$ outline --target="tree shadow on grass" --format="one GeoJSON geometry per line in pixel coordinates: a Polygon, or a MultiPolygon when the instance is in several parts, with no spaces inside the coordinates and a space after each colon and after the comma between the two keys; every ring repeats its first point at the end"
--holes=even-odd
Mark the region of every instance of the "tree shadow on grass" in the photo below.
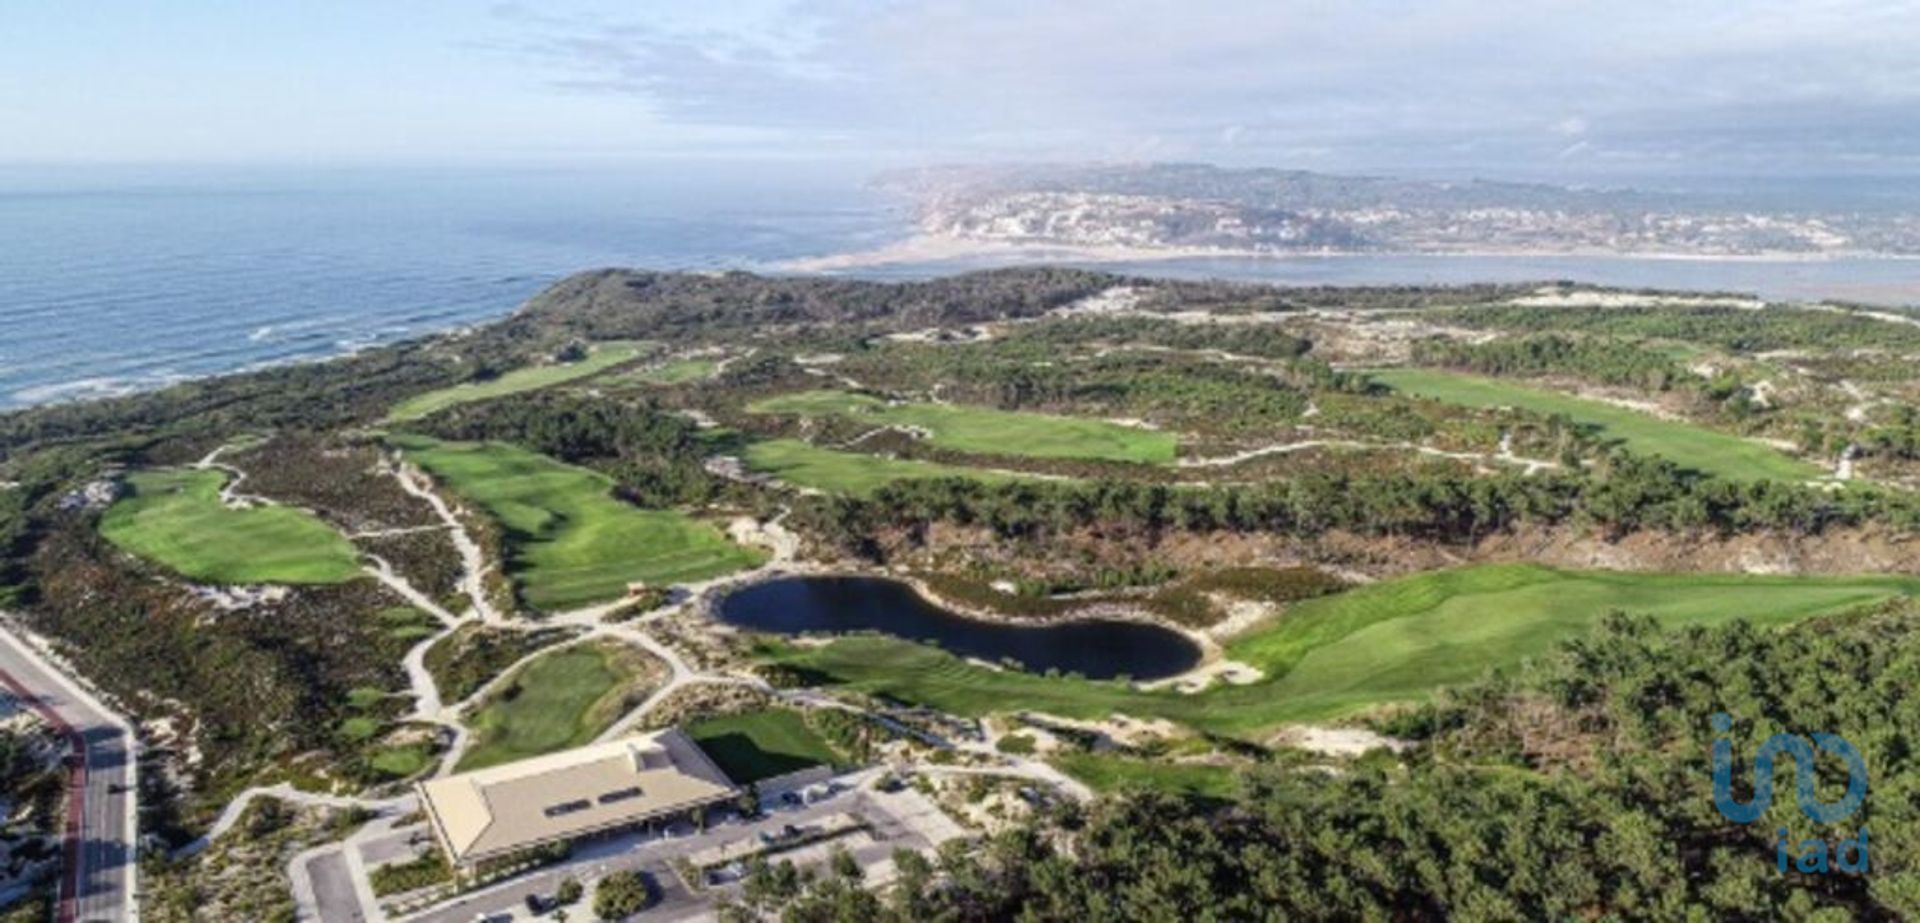
{"type": "Polygon", "coordinates": [[[697,743],[736,784],[742,785],[820,765],[821,761],[815,756],[764,749],[749,735],[739,732],[728,732],[710,737],[701,738],[697,743]]]}

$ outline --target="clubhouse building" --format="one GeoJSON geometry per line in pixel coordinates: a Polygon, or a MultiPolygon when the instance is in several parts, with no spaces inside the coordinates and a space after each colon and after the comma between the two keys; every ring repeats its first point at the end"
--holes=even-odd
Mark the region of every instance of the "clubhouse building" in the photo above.
{"type": "Polygon", "coordinates": [[[669,729],[418,783],[420,799],[437,841],[457,868],[470,869],[478,863],[508,856],[526,849],[675,820],[737,797],[740,791],[692,740],[677,729],[669,729]]]}

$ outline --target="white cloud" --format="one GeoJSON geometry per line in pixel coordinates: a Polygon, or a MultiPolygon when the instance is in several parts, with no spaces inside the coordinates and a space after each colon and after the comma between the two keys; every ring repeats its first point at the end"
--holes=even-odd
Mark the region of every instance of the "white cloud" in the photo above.
{"type": "Polygon", "coordinates": [[[503,14],[503,43],[540,61],[556,84],[573,90],[634,95],[665,123],[774,130],[801,146],[826,137],[939,156],[1090,156],[1116,150],[1241,160],[1323,149],[1329,162],[1371,165],[1461,157],[1525,164],[1588,151],[1661,163],[1713,155],[1713,167],[1816,166],[1839,157],[1910,157],[1920,153],[1920,26],[1920,4],[1840,0],[1536,2],[1319,0],[1059,0],[932,0],[885,2],[826,0],[696,16],[594,19],[503,14]],[[1815,135],[1846,140],[1840,149],[1805,141],[1815,135]]]}

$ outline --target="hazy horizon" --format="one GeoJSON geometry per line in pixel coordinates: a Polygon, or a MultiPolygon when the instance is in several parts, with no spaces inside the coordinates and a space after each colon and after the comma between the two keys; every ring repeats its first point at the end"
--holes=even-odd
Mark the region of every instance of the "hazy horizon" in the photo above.
{"type": "Polygon", "coordinates": [[[1335,172],[1605,182],[1634,177],[1910,176],[1920,164],[1920,67],[1907,51],[1920,36],[1920,6],[1850,0],[1681,4],[1480,3],[1446,0],[1410,9],[1374,1],[1329,7],[1301,2],[1160,3],[745,2],[725,5],[423,2],[400,8],[358,0],[316,7],[189,2],[159,8],[121,1],[76,8],[11,4],[0,13],[0,164],[68,164],[669,166],[677,161],[828,163],[865,170],[943,162],[1188,161],[1335,172]]]}

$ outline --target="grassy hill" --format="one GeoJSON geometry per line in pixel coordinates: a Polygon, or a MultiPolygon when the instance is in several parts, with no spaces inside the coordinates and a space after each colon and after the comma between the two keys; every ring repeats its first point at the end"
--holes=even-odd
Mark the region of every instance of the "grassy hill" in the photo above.
{"type": "Polygon", "coordinates": [[[481,506],[505,528],[508,545],[507,571],[528,604],[543,610],[560,610],[618,598],[634,580],[658,584],[704,580],[760,563],[761,553],[731,543],[713,526],[676,511],[640,509],[614,498],[608,477],[508,445],[443,442],[418,436],[396,436],[391,442],[458,493],[481,506]]]}
{"type": "Polygon", "coordinates": [[[319,584],[343,582],[361,574],[355,549],[338,532],[303,510],[278,505],[236,509],[225,506],[218,495],[228,475],[213,470],[157,470],[134,473],[126,480],[132,494],[111,505],[100,522],[100,533],[119,548],[161,564],[189,578],[216,584],[319,584]]]}

